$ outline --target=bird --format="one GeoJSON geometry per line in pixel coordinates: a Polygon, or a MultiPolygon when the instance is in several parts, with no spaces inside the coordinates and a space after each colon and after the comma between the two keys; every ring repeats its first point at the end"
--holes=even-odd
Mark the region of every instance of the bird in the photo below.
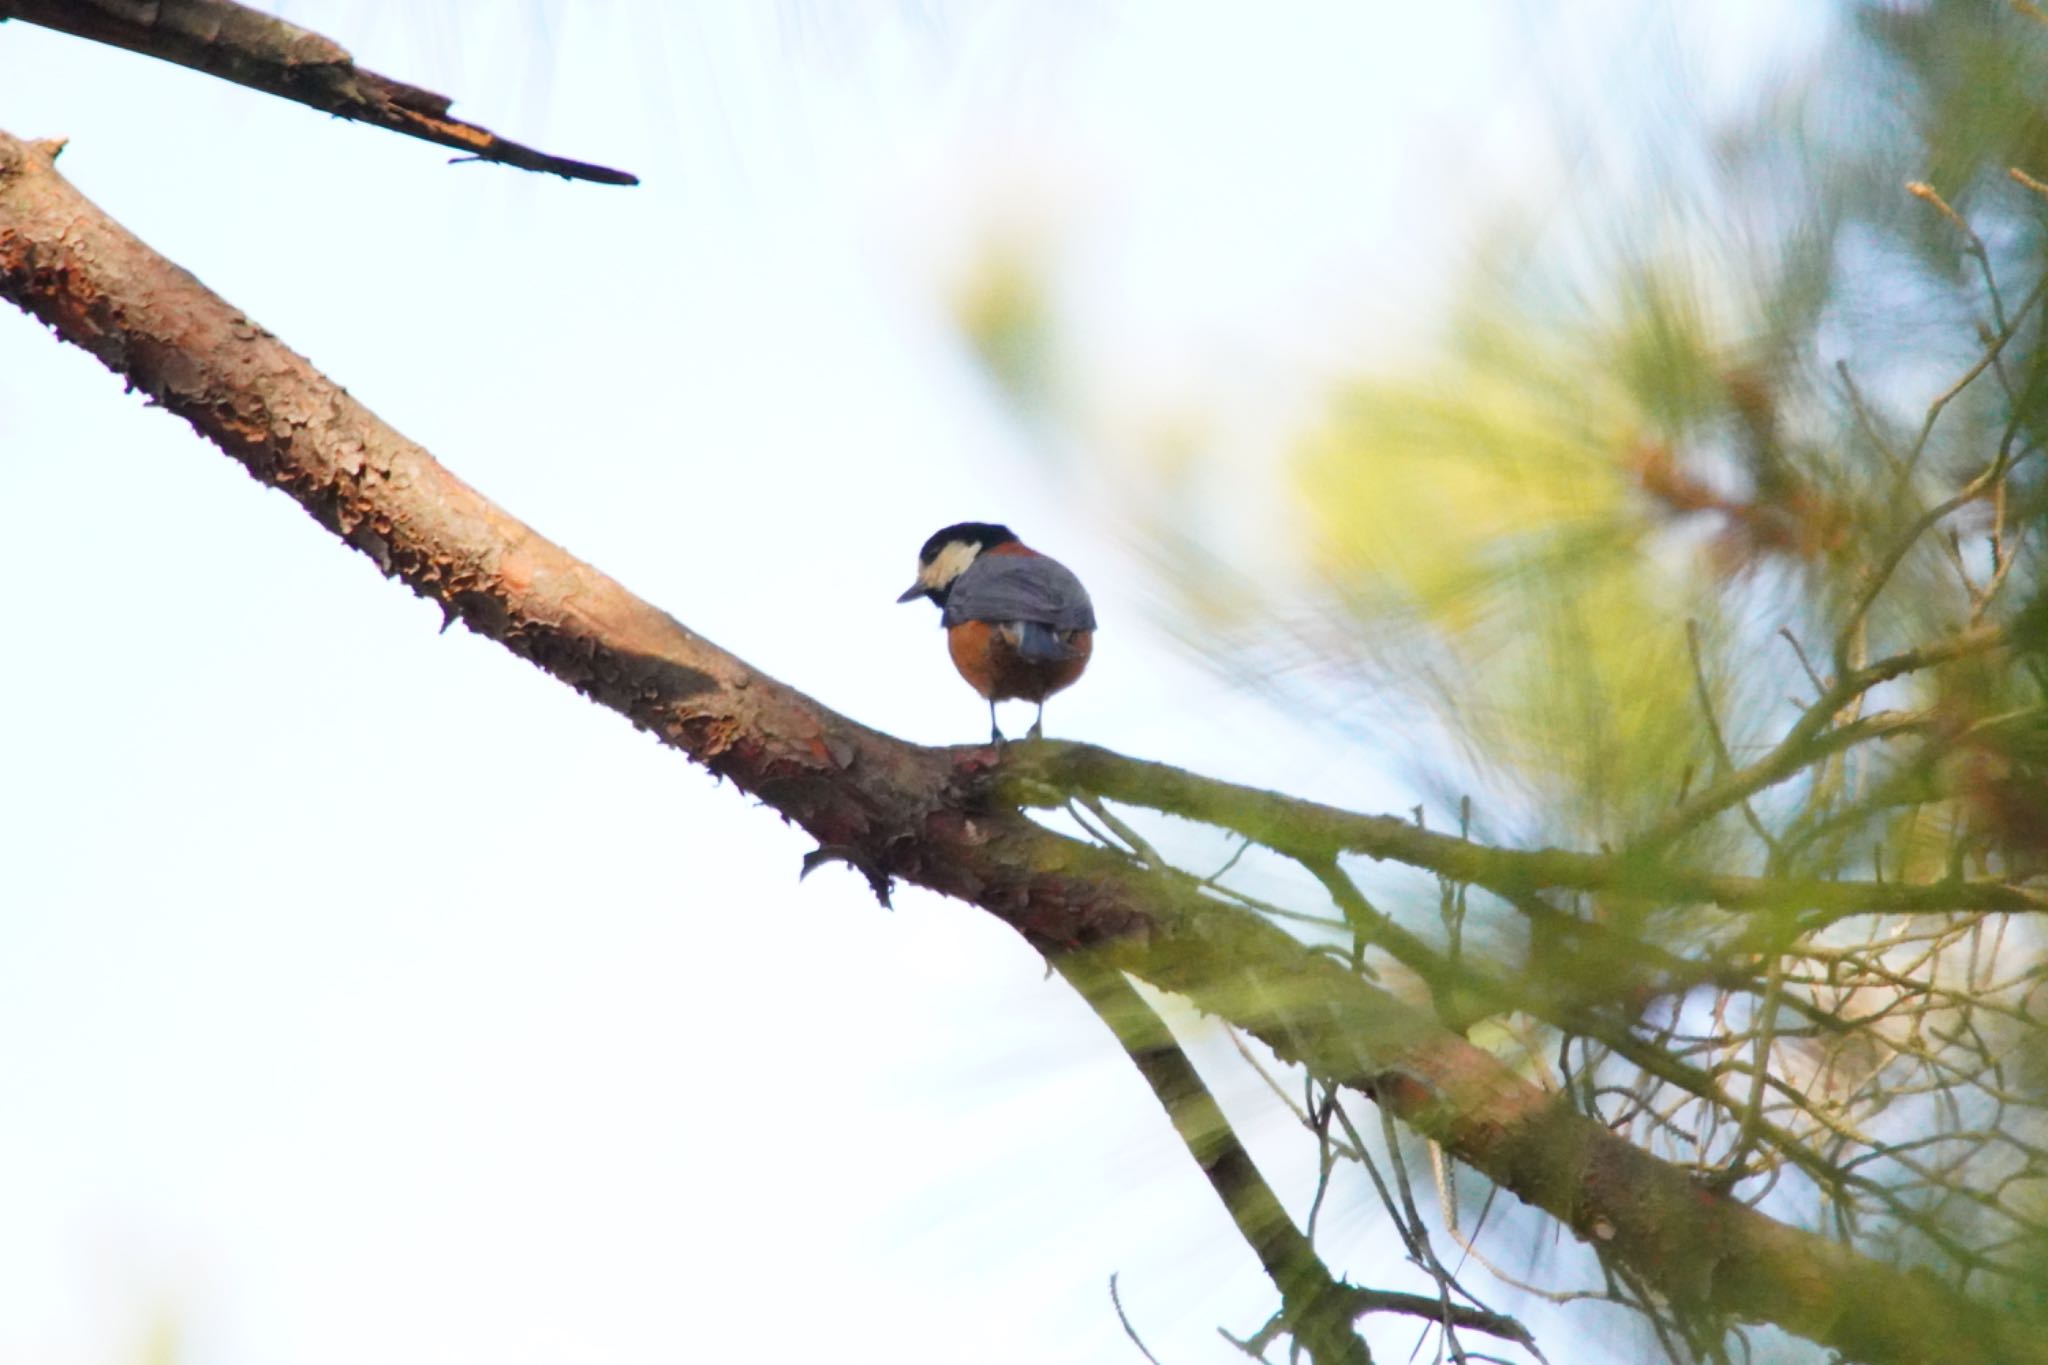
{"type": "Polygon", "coordinates": [[[1077,577],[1063,565],[1024,544],[1007,526],[986,522],[961,522],[942,528],[927,539],[919,552],[917,578],[897,599],[900,604],[927,597],[940,608],[952,660],[962,677],[990,704],[991,744],[1005,743],[996,719],[995,702],[1014,698],[1037,703],[1039,713],[1026,738],[1042,738],[1045,699],[1075,682],[1089,663],[1096,620],[1089,595],[1077,577]]]}

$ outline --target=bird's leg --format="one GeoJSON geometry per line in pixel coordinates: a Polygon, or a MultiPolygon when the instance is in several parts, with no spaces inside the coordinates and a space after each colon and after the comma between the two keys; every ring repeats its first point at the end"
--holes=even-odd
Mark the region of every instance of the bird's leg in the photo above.
{"type": "Polygon", "coordinates": [[[1043,719],[1043,700],[1038,703],[1037,717],[1028,732],[1026,738],[1030,740],[1043,739],[1042,727],[1043,719]]]}
{"type": "Polygon", "coordinates": [[[991,726],[991,744],[998,746],[1003,745],[1005,741],[997,723],[995,701],[991,698],[989,703],[991,726]]]}

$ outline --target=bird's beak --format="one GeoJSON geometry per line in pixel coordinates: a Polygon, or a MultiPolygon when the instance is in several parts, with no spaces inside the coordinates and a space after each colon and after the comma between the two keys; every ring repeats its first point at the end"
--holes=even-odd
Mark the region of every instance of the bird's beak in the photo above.
{"type": "Polygon", "coordinates": [[[926,585],[921,582],[915,582],[896,599],[899,604],[911,602],[924,595],[928,592],[926,585]]]}

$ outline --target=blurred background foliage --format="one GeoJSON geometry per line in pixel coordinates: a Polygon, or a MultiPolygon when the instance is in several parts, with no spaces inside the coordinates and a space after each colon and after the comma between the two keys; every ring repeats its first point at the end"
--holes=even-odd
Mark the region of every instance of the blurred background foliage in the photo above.
{"type": "MultiPolygon", "coordinates": [[[[1661,62],[1617,70],[1611,120],[1588,134],[1559,111],[1568,182],[1502,198],[1421,344],[1339,368],[1273,460],[1245,456],[1190,411],[1179,438],[1142,445],[1042,375],[1071,370],[1056,241],[1029,257],[993,248],[957,311],[967,339],[1020,411],[1112,462],[1169,626],[1209,663],[1341,742],[1361,766],[1400,767],[1431,813],[1460,812],[1491,842],[1671,852],[1719,873],[1933,882],[1968,875],[2022,882],[2048,868],[2048,600],[2042,593],[2045,215],[2048,211],[2048,12],[2008,0],[1840,3],[1806,68],[1760,82],[1743,117],[1705,122],[1686,98],[1660,99],[1661,62]],[[1770,755],[1808,712],[1844,741],[1751,795],[1680,818],[1712,779],[1770,755]],[[1948,645],[1990,628],[2012,646],[1890,672],[1824,708],[1816,702],[1871,663],[1948,645]],[[1275,505],[1271,534],[1254,544],[1210,530],[1275,505]]],[[[1728,1173],[1758,1203],[1970,1282],[1989,1265],[2019,1302],[2047,1302],[2041,1066],[2008,1075],[2002,1056],[2040,1053],[2037,990],[2048,963],[2032,920],[1970,914],[1817,921],[1791,895],[1773,915],[1596,901],[1510,906],[1412,882],[1368,886],[1405,929],[1573,1003],[1608,1007],[1615,1046],[1646,1040],[1699,1069],[1697,1086],[1677,1095],[1605,1049],[1582,1057],[1586,1105],[1664,1155],[1728,1173]],[[1628,940],[1550,934],[1548,917],[1627,927],[1628,940]],[[1781,1108],[1749,1065],[1767,1053],[1781,1108]]],[[[1554,1032],[1483,1034],[1537,1075],[1577,1030],[1529,1007],[1554,1032]]]]}
{"type": "MultiPolygon", "coordinates": [[[[1745,119],[1701,127],[1685,104],[1617,98],[1628,154],[1586,155],[1559,203],[1502,202],[1425,345],[1395,365],[1377,357],[1331,380],[1279,463],[1204,465],[1201,442],[1161,443],[1127,464],[1125,490],[1175,629],[1222,671],[1287,699],[1303,721],[1334,727],[1448,802],[1475,793],[1493,827],[1587,846],[1623,841],[1698,783],[1715,762],[1702,682],[1736,759],[1759,752],[1812,688],[1790,635],[1819,669],[1861,586],[1907,528],[2006,448],[2015,466],[2001,502],[1978,498],[1917,539],[1870,610],[1860,657],[1875,658],[1988,617],[2013,620],[2038,591],[2040,475],[2031,456],[2041,414],[2037,331],[2023,325],[1989,378],[1956,397],[1912,459],[1930,401],[1966,372],[2042,276],[2044,194],[2012,179],[2011,168],[2048,179],[2048,15],[2001,0],[1842,4],[1813,65],[1759,90],[1745,119]],[[1250,553],[1205,534],[1260,479],[1282,488],[1279,533],[1250,553]],[[2004,572],[1996,605],[1979,605],[1971,589],[2004,572]]],[[[1063,369],[1057,243],[1024,252],[998,234],[957,294],[957,320],[994,380],[1033,420],[1064,420],[1075,439],[1113,448],[1120,437],[1045,377],[1063,369]]],[[[2039,701],[2029,671],[1981,666],[1963,703],[1957,678],[1924,679],[1914,700],[1990,714],[2039,701]]],[[[2000,772],[2034,769],[2027,725],[2000,727],[2000,772]]],[[[1837,840],[1838,859],[1869,855],[1837,840]]]]}

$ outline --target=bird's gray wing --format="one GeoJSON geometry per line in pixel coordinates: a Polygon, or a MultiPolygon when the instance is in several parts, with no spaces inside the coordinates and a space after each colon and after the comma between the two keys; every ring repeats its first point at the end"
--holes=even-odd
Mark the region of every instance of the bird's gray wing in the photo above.
{"type": "Polygon", "coordinates": [[[968,621],[1038,622],[1060,630],[1095,630],[1096,622],[1089,596],[1077,577],[1061,564],[1045,556],[982,555],[957,579],[946,599],[942,620],[948,627],[968,621]]]}

